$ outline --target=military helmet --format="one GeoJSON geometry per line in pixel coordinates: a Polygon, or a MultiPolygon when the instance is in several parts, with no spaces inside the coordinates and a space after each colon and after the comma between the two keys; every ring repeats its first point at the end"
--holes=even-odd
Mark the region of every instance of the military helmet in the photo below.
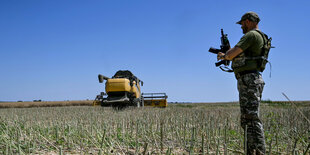
{"type": "Polygon", "coordinates": [[[240,24],[241,26],[241,22],[247,19],[251,21],[259,23],[260,19],[258,15],[257,14],[257,13],[251,11],[246,13],[241,17],[241,20],[237,22],[236,23],[236,24],[240,24]]]}

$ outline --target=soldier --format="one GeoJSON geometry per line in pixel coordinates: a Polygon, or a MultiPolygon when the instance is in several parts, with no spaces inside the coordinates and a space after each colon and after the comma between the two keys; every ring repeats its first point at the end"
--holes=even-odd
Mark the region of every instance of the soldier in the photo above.
{"type": "Polygon", "coordinates": [[[247,12],[242,16],[241,20],[236,23],[240,24],[243,31],[244,36],[240,40],[234,47],[228,50],[226,54],[220,52],[217,56],[218,60],[232,60],[232,65],[238,85],[239,96],[239,100],[241,112],[241,126],[248,133],[245,133],[247,137],[247,142],[246,146],[247,154],[265,154],[265,142],[263,126],[261,121],[259,118],[259,105],[261,100],[263,88],[265,84],[263,80],[260,72],[264,70],[265,66],[260,59],[263,51],[264,42],[268,39],[258,28],[258,24],[260,20],[259,16],[254,12],[247,12]]]}

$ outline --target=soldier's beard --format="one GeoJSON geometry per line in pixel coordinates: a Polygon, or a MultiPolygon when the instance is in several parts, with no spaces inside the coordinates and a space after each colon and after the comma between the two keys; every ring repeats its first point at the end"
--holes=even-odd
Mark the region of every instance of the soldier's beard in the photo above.
{"type": "Polygon", "coordinates": [[[244,34],[248,32],[248,27],[244,26],[243,28],[242,26],[243,34],[244,34]]]}

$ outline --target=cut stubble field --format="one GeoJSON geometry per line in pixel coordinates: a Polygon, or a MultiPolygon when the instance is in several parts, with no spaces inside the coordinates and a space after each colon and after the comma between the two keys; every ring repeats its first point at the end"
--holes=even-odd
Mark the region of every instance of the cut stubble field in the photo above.
{"type": "Polygon", "coordinates": [[[69,106],[91,106],[93,102],[93,100],[83,100],[79,101],[47,101],[33,102],[29,101],[23,102],[0,102],[0,108],[24,108],[41,107],[52,107],[69,106]]]}
{"type": "MultiPolygon", "coordinates": [[[[166,108],[152,108],[148,107],[140,108],[128,108],[121,110],[115,110],[109,107],[91,106],[38,107],[30,108],[4,108],[0,109],[0,154],[243,154],[244,139],[243,138],[243,131],[240,125],[240,112],[238,103],[196,103],[194,104],[171,104],[166,108]]],[[[261,104],[260,116],[264,124],[267,152],[269,154],[309,154],[310,134],[309,125],[304,117],[310,118],[310,102],[303,102],[297,105],[304,115],[303,117],[293,106],[285,102],[271,102],[261,104]]]]}

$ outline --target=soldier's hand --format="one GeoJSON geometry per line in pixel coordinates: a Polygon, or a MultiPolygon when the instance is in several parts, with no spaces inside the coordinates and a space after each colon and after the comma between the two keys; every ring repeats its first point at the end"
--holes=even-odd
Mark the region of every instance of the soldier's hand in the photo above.
{"type": "Polygon", "coordinates": [[[217,56],[217,58],[218,62],[220,60],[224,60],[225,58],[225,54],[221,52],[219,52],[217,56]]]}

